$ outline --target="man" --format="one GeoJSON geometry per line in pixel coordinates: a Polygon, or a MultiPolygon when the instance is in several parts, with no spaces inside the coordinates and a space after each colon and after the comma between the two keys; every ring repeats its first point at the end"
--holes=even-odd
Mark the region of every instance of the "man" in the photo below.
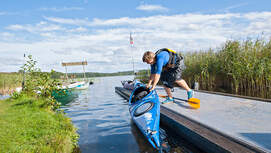
{"type": "Polygon", "coordinates": [[[163,84],[165,90],[168,96],[167,96],[166,100],[161,103],[163,103],[174,102],[173,97],[171,92],[171,88],[173,88],[175,82],[176,84],[184,88],[187,91],[188,99],[192,98],[194,93],[193,90],[190,89],[185,80],[184,81],[181,77],[182,72],[185,68],[183,57],[178,55],[175,51],[165,48],[159,50],[155,53],[148,51],[145,52],[142,58],[143,62],[147,62],[146,63],[151,65],[151,73],[147,86],[149,89],[151,85],[151,90],[154,90],[161,76],[161,80],[163,84]]]}

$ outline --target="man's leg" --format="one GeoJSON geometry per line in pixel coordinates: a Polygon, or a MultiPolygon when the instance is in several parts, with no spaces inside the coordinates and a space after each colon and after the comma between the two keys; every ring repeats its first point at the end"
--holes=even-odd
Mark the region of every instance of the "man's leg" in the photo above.
{"type": "Polygon", "coordinates": [[[168,96],[165,101],[162,102],[162,104],[168,103],[171,102],[175,101],[173,99],[173,97],[171,91],[172,90],[168,87],[173,87],[173,82],[170,81],[170,78],[172,78],[171,73],[163,73],[162,71],[161,78],[162,83],[163,81],[163,86],[168,96]]]}
{"type": "Polygon", "coordinates": [[[169,98],[172,98],[173,97],[171,91],[171,89],[167,87],[165,85],[163,86],[169,98]]]}
{"type": "Polygon", "coordinates": [[[194,94],[194,91],[190,89],[185,80],[182,79],[180,80],[175,81],[176,83],[187,91],[188,99],[192,98],[194,94]]]}
{"type": "Polygon", "coordinates": [[[164,104],[167,103],[174,102],[173,95],[172,97],[171,89],[167,87],[165,85],[163,86],[168,96],[168,98],[167,96],[165,100],[160,103],[164,104]]]}
{"type": "Polygon", "coordinates": [[[176,80],[176,83],[187,91],[190,91],[191,90],[187,84],[185,80],[181,79],[182,80],[176,80]]]}

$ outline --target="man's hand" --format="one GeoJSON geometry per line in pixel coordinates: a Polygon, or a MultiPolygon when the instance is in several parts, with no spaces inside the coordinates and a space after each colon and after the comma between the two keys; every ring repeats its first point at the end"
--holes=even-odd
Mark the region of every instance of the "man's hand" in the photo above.
{"type": "Polygon", "coordinates": [[[151,85],[153,81],[153,74],[151,74],[150,78],[146,86],[146,88],[150,88],[151,85]]]}
{"type": "Polygon", "coordinates": [[[155,89],[155,86],[154,86],[149,90],[151,91],[155,89]]]}

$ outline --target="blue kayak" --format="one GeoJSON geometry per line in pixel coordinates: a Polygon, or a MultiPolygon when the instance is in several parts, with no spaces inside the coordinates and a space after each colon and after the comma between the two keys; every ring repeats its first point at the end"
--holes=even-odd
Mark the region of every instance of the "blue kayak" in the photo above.
{"type": "Polygon", "coordinates": [[[140,83],[141,82],[136,82],[134,86],[135,86],[129,99],[129,111],[133,121],[144,135],[153,147],[159,150],[160,148],[159,130],[160,114],[160,104],[158,95],[155,90],[151,91],[149,91],[144,84],[140,83]]]}

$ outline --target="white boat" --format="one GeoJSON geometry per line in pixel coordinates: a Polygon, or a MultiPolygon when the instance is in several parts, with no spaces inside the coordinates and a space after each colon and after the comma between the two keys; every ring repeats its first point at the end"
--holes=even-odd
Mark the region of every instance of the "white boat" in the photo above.
{"type": "Polygon", "coordinates": [[[87,61],[83,60],[85,61],[79,62],[65,62],[67,63],[62,62],[62,66],[65,66],[66,72],[66,79],[68,80],[67,70],[67,66],[73,66],[82,65],[83,67],[84,75],[84,81],[77,81],[72,83],[66,86],[69,88],[80,89],[80,90],[83,89],[88,89],[90,83],[91,82],[87,81],[85,72],[85,68],[84,66],[87,65],[87,61]]]}
{"type": "Polygon", "coordinates": [[[76,89],[83,90],[84,89],[88,89],[89,86],[89,82],[83,81],[79,82],[76,82],[79,84],[74,88],[76,89]]]}

